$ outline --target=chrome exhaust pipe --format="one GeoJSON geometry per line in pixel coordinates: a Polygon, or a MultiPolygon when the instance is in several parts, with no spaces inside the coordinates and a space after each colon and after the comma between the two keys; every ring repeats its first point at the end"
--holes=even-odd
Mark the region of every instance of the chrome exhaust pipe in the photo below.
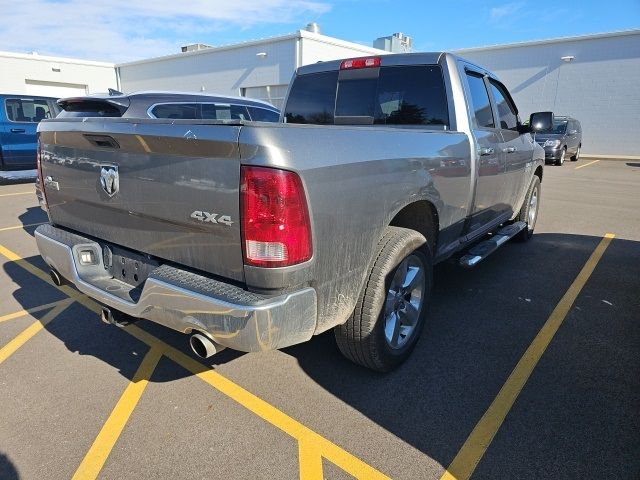
{"type": "Polygon", "coordinates": [[[102,307],[101,309],[101,313],[100,317],[103,322],[109,324],[114,324],[115,322],[113,314],[110,309],[106,307],[102,307]]]}
{"type": "Polygon", "coordinates": [[[191,336],[189,341],[192,351],[199,357],[204,359],[208,358],[221,351],[225,348],[215,342],[205,334],[200,333],[196,333],[191,336]]]}
{"type": "Polygon", "coordinates": [[[132,323],[138,319],[129,316],[124,313],[117,310],[112,310],[105,306],[101,306],[101,312],[100,317],[102,321],[108,324],[114,325],[118,327],[123,328],[132,323]]]}
{"type": "Polygon", "coordinates": [[[64,279],[55,269],[51,269],[49,272],[51,278],[53,282],[56,286],[61,286],[66,283],[64,279]]]}

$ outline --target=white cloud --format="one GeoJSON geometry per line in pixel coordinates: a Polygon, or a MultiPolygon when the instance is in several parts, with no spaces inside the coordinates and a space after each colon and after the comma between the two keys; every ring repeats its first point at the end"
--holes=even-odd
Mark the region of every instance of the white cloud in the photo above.
{"type": "Polygon", "coordinates": [[[515,15],[519,13],[525,5],[525,3],[521,1],[517,2],[513,2],[494,7],[490,9],[490,18],[495,21],[510,17],[515,15]]]}
{"type": "Polygon", "coordinates": [[[179,44],[201,41],[202,37],[215,33],[228,34],[239,29],[244,30],[260,24],[294,24],[296,29],[309,18],[327,12],[331,6],[325,0],[190,0],[23,0],[14,2],[3,2],[2,17],[0,24],[0,50],[20,52],[35,51],[44,54],[120,62],[166,54],[177,53],[179,44]]]}

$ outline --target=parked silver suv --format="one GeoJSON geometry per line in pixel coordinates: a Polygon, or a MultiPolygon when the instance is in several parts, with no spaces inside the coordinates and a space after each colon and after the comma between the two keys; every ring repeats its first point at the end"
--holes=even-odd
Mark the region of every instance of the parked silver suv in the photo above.
{"type": "Polygon", "coordinates": [[[577,161],[580,154],[582,139],[582,129],[579,121],[571,117],[565,116],[556,116],[553,123],[553,127],[545,131],[542,131],[536,134],[536,140],[545,150],[545,161],[548,163],[554,163],[562,166],[568,154],[570,157],[571,161],[577,161]]]}

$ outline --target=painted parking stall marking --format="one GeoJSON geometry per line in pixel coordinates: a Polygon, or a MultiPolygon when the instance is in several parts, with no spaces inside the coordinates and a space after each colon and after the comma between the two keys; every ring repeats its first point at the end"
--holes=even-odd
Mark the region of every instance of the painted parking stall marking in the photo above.
{"type": "Polygon", "coordinates": [[[586,263],[517,364],[493,401],[473,430],[441,478],[441,480],[464,480],[469,479],[478,465],[537,364],[557,332],[578,296],[596,267],[615,235],[611,233],[607,233],[590,256],[586,263]]]}
{"type": "Polygon", "coordinates": [[[587,163],[579,166],[575,167],[575,170],[587,167],[588,166],[592,165],[596,163],[600,162],[600,160],[594,160],[592,161],[587,163]]]}
{"type": "Polygon", "coordinates": [[[78,468],[73,476],[73,480],[87,480],[97,478],[110,453],[122,432],[139,401],[162,355],[157,349],[151,348],[144,357],[139,368],[125,390],[78,468]]]}
{"type": "Polygon", "coordinates": [[[0,364],[2,363],[14,353],[36,334],[42,330],[45,326],[56,318],[68,307],[74,302],[70,299],[65,299],[53,307],[51,311],[44,315],[42,319],[36,321],[23,331],[7,344],[4,347],[0,348],[0,364]]]}
{"type": "MultiPolygon", "coordinates": [[[[300,479],[323,479],[322,458],[326,459],[357,479],[376,480],[389,480],[387,476],[273,406],[200,362],[168,344],[141,328],[131,324],[122,329],[151,348],[147,356],[155,351],[160,356],[165,356],[184,368],[217,390],[238,403],[248,410],[298,441],[299,446],[300,479]]],[[[91,479],[96,478],[105,462],[139,400],[157,361],[153,363],[154,356],[145,359],[132,381],[125,391],[76,473],[74,479],[91,479]]],[[[0,255],[67,295],[69,299],[78,302],[98,315],[100,307],[95,301],[66,285],[57,287],[45,272],[2,245],[0,245],[0,255]]]]}

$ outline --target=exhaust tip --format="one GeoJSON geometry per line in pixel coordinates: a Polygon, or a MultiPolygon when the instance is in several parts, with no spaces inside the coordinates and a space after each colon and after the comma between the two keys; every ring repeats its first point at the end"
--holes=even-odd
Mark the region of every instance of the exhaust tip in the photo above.
{"type": "Polygon", "coordinates": [[[199,333],[191,335],[189,342],[192,350],[198,357],[205,359],[210,357],[222,350],[224,347],[221,346],[213,342],[211,339],[204,335],[199,333]]]}
{"type": "Polygon", "coordinates": [[[66,282],[63,278],[55,269],[51,269],[49,272],[51,278],[53,282],[56,286],[61,286],[66,282]]]}
{"type": "Polygon", "coordinates": [[[101,309],[101,313],[100,317],[103,322],[109,324],[113,324],[114,322],[114,318],[112,313],[110,309],[104,307],[101,309]]]}

